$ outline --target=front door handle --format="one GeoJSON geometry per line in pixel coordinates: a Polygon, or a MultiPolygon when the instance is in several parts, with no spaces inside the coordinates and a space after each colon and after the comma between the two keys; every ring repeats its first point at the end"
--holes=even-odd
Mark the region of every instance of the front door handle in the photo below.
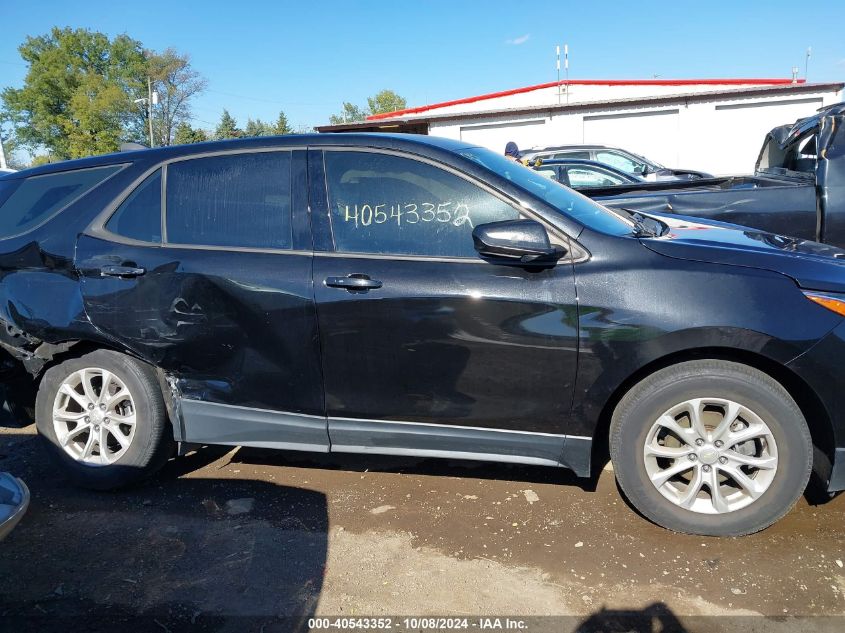
{"type": "Polygon", "coordinates": [[[343,288],[351,292],[356,291],[367,291],[371,289],[377,289],[382,287],[382,281],[375,280],[364,274],[355,274],[351,274],[345,277],[329,277],[325,279],[325,285],[328,287],[343,288]]]}
{"type": "Polygon", "coordinates": [[[140,276],[146,272],[144,268],[140,267],[111,265],[107,265],[100,268],[101,276],[110,276],[124,278],[132,278],[140,276]]]}

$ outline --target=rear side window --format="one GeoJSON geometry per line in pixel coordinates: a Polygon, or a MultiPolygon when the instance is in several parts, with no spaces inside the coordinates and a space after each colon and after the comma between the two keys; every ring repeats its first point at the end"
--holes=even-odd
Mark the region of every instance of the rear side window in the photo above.
{"type": "Polygon", "coordinates": [[[478,186],[452,173],[420,161],[393,155],[352,151],[337,151],[324,154],[335,249],[339,252],[450,257],[477,257],[471,233],[477,225],[493,222],[519,219],[519,213],[514,207],[478,186]]]}
{"type": "Polygon", "coordinates": [[[2,182],[5,191],[0,191],[0,238],[9,237],[27,232],[49,219],[59,211],[89,191],[119,170],[122,166],[109,166],[96,168],[75,170],[11,180],[2,182]],[[2,201],[3,194],[8,197],[2,201]]]}
{"type": "Polygon", "coordinates": [[[113,233],[132,239],[148,242],[160,243],[161,239],[161,170],[159,169],[145,179],[121,204],[106,224],[106,228],[113,233]]]}
{"type": "Polygon", "coordinates": [[[175,244],[284,249],[291,249],[291,152],[262,152],[208,157],[176,162],[167,165],[166,188],[166,242],[175,244]]]}

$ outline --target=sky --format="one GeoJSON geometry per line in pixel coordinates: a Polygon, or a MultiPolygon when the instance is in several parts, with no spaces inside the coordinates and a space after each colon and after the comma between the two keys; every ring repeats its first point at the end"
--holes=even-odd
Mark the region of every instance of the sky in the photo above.
{"type": "Polygon", "coordinates": [[[388,87],[415,106],[556,80],[555,45],[569,44],[570,79],[614,78],[790,77],[794,65],[803,77],[806,50],[810,46],[809,81],[842,81],[845,77],[845,42],[840,29],[824,26],[845,24],[845,1],[814,1],[806,13],[795,0],[679,2],[595,2],[556,0],[550,2],[442,0],[395,2],[244,0],[145,0],[141,2],[90,0],[0,0],[0,87],[21,87],[27,69],[16,49],[27,36],[45,34],[54,26],[83,27],[113,36],[124,32],[155,51],[171,47],[191,56],[193,67],[208,80],[207,90],[193,102],[194,126],[213,130],[224,107],[244,126],[247,116],[273,122],[282,109],[296,128],[327,124],[330,115],[341,111],[344,100],[366,107],[366,98],[388,87]]]}

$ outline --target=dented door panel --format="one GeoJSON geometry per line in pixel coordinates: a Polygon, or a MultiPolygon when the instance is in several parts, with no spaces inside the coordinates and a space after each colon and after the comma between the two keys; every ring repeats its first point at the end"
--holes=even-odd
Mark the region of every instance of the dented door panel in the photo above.
{"type": "Polygon", "coordinates": [[[316,415],[323,413],[315,310],[311,293],[311,254],[251,252],[143,246],[115,243],[89,236],[81,236],[77,253],[86,312],[97,328],[144,359],[173,375],[182,398],[316,415]],[[143,267],[144,273],[131,279],[101,275],[103,266],[143,267]]]}

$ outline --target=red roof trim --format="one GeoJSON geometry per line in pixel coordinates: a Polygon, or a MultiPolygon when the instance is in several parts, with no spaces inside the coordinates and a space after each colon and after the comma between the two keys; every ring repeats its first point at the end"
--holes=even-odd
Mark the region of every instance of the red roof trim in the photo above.
{"type": "MultiPolygon", "coordinates": [[[[396,117],[404,115],[420,113],[439,108],[470,103],[529,92],[536,90],[564,85],[646,86],[679,86],[702,85],[732,85],[736,86],[745,85],[786,85],[794,83],[792,79],[775,78],[765,79],[756,78],[750,79],[680,79],[676,80],[658,79],[632,80],[575,80],[550,82],[526,87],[491,93],[449,101],[368,116],[366,120],[378,120],[396,117]]],[[[801,84],[805,83],[806,79],[798,79],[796,83],[801,84]]]]}

